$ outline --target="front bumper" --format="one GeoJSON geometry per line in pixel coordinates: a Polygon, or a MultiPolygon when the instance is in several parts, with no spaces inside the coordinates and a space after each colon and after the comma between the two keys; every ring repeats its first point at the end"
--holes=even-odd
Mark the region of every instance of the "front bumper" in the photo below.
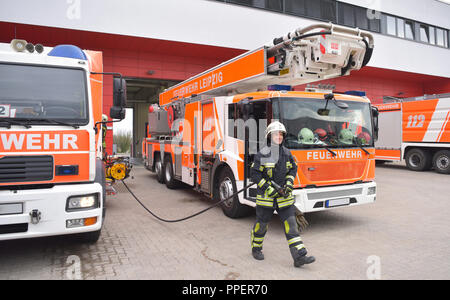
{"type": "Polygon", "coordinates": [[[11,190],[0,191],[0,204],[23,203],[23,209],[22,213],[0,215],[0,240],[5,240],[70,234],[96,231],[100,230],[102,226],[103,194],[103,189],[100,183],[90,183],[86,184],[62,185],[57,185],[51,188],[10,191],[11,190]],[[66,212],[66,205],[67,199],[71,196],[94,194],[99,194],[99,207],[93,209],[70,212],[66,212]],[[97,217],[96,223],[88,226],[71,228],[66,228],[66,220],[81,219],[97,217]],[[14,226],[20,223],[22,227],[27,228],[25,232],[6,233],[2,233],[1,229],[8,228],[8,226],[14,226]],[[34,210],[40,211],[41,220],[36,224],[32,224],[30,214],[34,210]]]}
{"type": "Polygon", "coordinates": [[[364,183],[341,186],[326,187],[318,188],[312,188],[298,189],[293,191],[293,194],[296,200],[294,205],[296,206],[298,210],[304,213],[327,210],[344,206],[351,206],[372,203],[376,200],[376,193],[369,195],[369,188],[376,188],[376,182],[367,182],[369,183],[364,183]],[[340,201],[342,199],[345,203],[348,198],[348,204],[333,206],[328,206],[327,204],[329,200],[336,200],[340,201]]]}

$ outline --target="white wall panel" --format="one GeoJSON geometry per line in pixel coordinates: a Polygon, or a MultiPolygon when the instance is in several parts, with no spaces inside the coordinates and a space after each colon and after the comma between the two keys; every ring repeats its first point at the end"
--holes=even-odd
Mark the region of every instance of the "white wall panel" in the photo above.
{"type": "MultiPolygon", "coordinates": [[[[177,41],[251,50],[294,29],[313,23],[311,20],[258,9],[203,0],[42,0],[38,1],[20,0],[0,0],[0,21],[84,30],[177,41]]],[[[450,59],[450,50],[393,37],[375,34],[375,51],[370,66],[438,76],[450,77],[449,63],[450,59]]],[[[363,6],[374,7],[372,3],[380,2],[380,9],[395,14],[450,28],[450,6],[433,0],[358,0],[346,0],[346,2],[363,6]]]]}

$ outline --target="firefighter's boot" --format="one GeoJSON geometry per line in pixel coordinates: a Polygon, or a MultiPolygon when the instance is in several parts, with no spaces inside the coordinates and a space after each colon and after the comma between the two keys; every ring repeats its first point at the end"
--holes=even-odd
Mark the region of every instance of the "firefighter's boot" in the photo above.
{"type": "Polygon", "coordinates": [[[252,230],[251,235],[251,239],[252,253],[253,257],[257,260],[263,260],[264,256],[262,252],[262,246],[265,234],[266,234],[268,225],[267,223],[260,222],[256,222],[252,230]]]}
{"type": "Polygon", "coordinates": [[[254,248],[252,250],[252,254],[255,259],[258,260],[264,260],[264,255],[261,250],[262,249],[254,248]]]}
{"type": "Polygon", "coordinates": [[[293,257],[294,261],[294,266],[296,267],[300,267],[306,264],[310,264],[316,261],[314,256],[306,256],[307,252],[305,248],[298,250],[294,248],[291,248],[291,253],[293,257]]]}

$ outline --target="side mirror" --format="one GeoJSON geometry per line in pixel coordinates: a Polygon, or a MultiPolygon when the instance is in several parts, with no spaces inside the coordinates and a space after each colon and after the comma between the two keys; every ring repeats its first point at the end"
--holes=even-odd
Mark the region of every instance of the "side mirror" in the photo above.
{"type": "Polygon", "coordinates": [[[120,78],[114,78],[113,81],[113,105],[110,110],[110,117],[114,119],[119,119],[121,120],[125,118],[125,108],[127,101],[126,82],[124,79],[120,78]]]}
{"type": "Polygon", "coordinates": [[[379,125],[378,121],[379,113],[378,108],[374,106],[371,106],[372,111],[373,125],[374,129],[373,127],[374,134],[373,132],[374,141],[378,140],[379,125]]]}
{"type": "Polygon", "coordinates": [[[253,113],[253,107],[251,103],[249,102],[254,98],[252,97],[248,97],[241,100],[237,103],[237,107],[238,109],[242,114],[244,121],[248,120],[249,116],[253,113]]]}

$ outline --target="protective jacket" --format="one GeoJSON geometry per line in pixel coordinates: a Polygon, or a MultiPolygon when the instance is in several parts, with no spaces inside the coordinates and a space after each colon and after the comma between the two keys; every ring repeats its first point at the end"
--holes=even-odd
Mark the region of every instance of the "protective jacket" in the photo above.
{"type": "Polygon", "coordinates": [[[297,165],[292,155],[288,149],[281,145],[265,146],[262,150],[255,155],[254,162],[252,163],[250,175],[253,182],[257,183],[257,199],[256,204],[259,206],[273,208],[275,203],[280,209],[293,205],[295,200],[291,192],[297,171],[297,165]],[[286,185],[289,186],[291,191],[284,197],[274,193],[275,190],[269,181],[273,181],[277,184],[282,187],[286,185]]]}

